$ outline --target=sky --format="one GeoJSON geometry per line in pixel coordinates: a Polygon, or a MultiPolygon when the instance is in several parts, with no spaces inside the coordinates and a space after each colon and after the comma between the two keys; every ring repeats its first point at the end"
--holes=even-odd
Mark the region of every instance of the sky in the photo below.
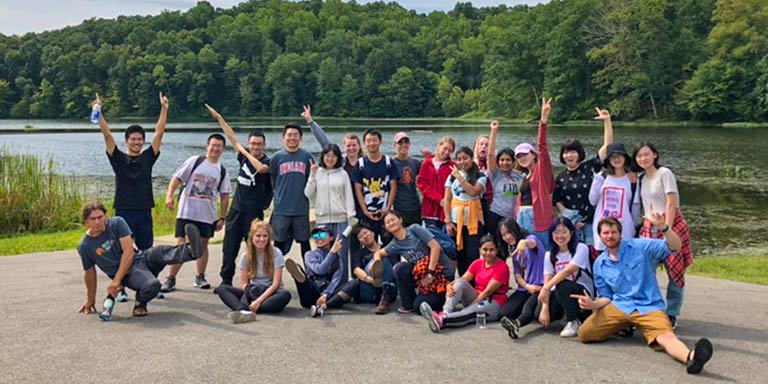
{"type": "MultiPolygon", "coordinates": [[[[13,0],[0,0],[0,33],[7,35],[20,34],[58,29],[68,26],[79,24],[83,21],[94,17],[101,18],[114,18],[120,15],[155,15],[164,10],[187,10],[196,4],[198,0],[27,0],[23,1],[13,0]]],[[[456,0],[396,0],[404,7],[422,13],[437,10],[445,11],[453,9],[456,0]]],[[[513,0],[509,1],[493,0],[460,0],[471,1],[475,7],[490,6],[502,4],[513,5],[525,3],[533,5],[547,0],[513,0]]],[[[229,8],[245,0],[208,0],[214,7],[223,8],[229,8]]],[[[368,3],[372,0],[357,0],[361,4],[368,3]]]]}

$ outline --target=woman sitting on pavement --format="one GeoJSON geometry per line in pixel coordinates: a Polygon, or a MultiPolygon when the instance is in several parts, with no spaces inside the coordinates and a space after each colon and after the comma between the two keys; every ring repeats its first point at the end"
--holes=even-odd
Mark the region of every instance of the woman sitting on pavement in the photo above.
{"type": "Polygon", "coordinates": [[[524,316],[513,320],[505,321],[509,336],[515,340],[519,334],[519,328],[531,322],[535,317],[546,329],[554,321],[561,319],[565,313],[567,323],[560,333],[560,337],[576,337],[581,321],[585,320],[592,312],[580,310],[578,300],[570,297],[571,294],[582,294],[585,290],[594,297],[594,286],[589,259],[589,247],[578,241],[575,227],[568,218],[562,217],[556,219],[549,231],[552,247],[546,254],[544,264],[544,284],[538,295],[538,304],[532,317],[524,316]]]}
{"type": "Polygon", "coordinates": [[[291,259],[285,260],[285,265],[295,282],[302,307],[310,309],[310,317],[322,316],[327,308],[327,300],[337,292],[341,285],[343,272],[339,252],[342,248],[342,237],[334,238],[334,233],[331,227],[323,224],[315,226],[311,234],[316,243],[316,249],[307,252],[304,257],[305,271],[291,259]]]}
{"type": "Polygon", "coordinates": [[[384,217],[384,225],[386,230],[393,235],[392,241],[383,248],[374,253],[374,260],[380,260],[390,255],[396,255],[404,260],[397,263],[393,268],[397,283],[397,287],[401,302],[401,306],[397,311],[402,314],[411,313],[421,302],[426,301],[433,307],[442,307],[445,299],[445,282],[454,280],[454,268],[453,263],[442,250],[438,242],[430,232],[422,226],[414,224],[408,227],[403,227],[403,218],[395,211],[389,211],[384,217]],[[418,286],[418,295],[416,291],[418,286]]]}
{"type": "Polygon", "coordinates": [[[283,288],[282,275],[284,264],[284,258],[280,250],[273,246],[272,229],[268,223],[257,219],[252,222],[249,234],[249,242],[239,261],[240,279],[240,288],[224,285],[219,288],[218,292],[219,298],[233,311],[228,314],[228,318],[234,323],[241,323],[256,320],[256,313],[276,313],[282,311],[290,302],[291,294],[283,288]]]}
{"type": "Polygon", "coordinates": [[[378,303],[375,314],[386,314],[389,310],[389,303],[395,300],[396,290],[390,258],[384,258],[380,260],[374,260],[373,254],[381,248],[376,240],[373,229],[366,223],[360,223],[357,227],[357,237],[362,247],[352,261],[353,275],[357,278],[348,282],[332,297],[327,302],[327,308],[339,308],[353,299],[357,303],[378,303]]]}
{"type": "Polygon", "coordinates": [[[463,327],[475,321],[479,303],[484,302],[483,306],[487,321],[495,321],[499,319],[499,312],[506,299],[506,294],[509,288],[509,269],[505,262],[499,256],[499,251],[493,237],[489,233],[480,239],[480,252],[481,258],[474,261],[460,278],[447,285],[446,301],[441,312],[434,312],[428,302],[421,302],[420,307],[420,312],[429,322],[430,329],[436,333],[445,327],[463,327]],[[460,301],[464,309],[455,312],[456,306],[460,301]],[[474,280],[474,287],[469,283],[474,280]]]}
{"type": "Polygon", "coordinates": [[[538,295],[543,285],[543,271],[544,259],[546,251],[536,235],[530,235],[518,225],[514,219],[508,218],[499,225],[499,237],[506,245],[508,254],[512,259],[514,278],[518,285],[517,290],[507,298],[501,310],[502,325],[508,324],[511,319],[515,319],[524,314],[532,318],[537,302],[538,295]]]}

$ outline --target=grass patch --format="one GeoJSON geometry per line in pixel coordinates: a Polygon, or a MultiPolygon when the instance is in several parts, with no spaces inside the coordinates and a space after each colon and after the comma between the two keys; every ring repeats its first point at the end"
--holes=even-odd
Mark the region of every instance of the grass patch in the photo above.
{"type": "Polygon", "coordinates": [[[697,258],[692,266],[687,269],[687,273],[694,275],[730,280],[763,285],[768,285],[768,254],[761,255],[726,256],[716,257],[697,258]]]}
{"type": "MultiPolygon", "coordinates": [[[[81,226],[80,228],[63,231],[39,233],[28,233],[6,238],[0,238],[0,256],[15,255],[29,253],[75,249],[86,229],[81,226]]],[[[156,237],[173,234],[175,230],[175,220],[176,210],[170,211],[164,207],[164,198],[156,199],[156,206],[153,210],[153,221],[154,233],[156,237]]],[[[110,203],[105,205],[109,208],[113,205],[110,203]]],[[[108,215],[114,214],[111,210],[108,215]]]]}

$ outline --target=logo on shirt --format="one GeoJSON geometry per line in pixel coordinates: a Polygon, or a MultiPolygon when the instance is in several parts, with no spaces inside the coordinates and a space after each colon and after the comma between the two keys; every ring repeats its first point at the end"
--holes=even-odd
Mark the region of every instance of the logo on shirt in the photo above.
{"type": "Polygon", "coordinates": [[[291,161],[285,162],[280,164],[279,169],[279,175],[284,175],[290,173],[297,173],[306,174],[306,163],[299,161],[291,161]]]}
{"type": "Polygon", "coordinates": [[[622,219],[624,208],[624,199],[625,191],[623,188],[611,187],[607,187],[603,189],[603,204],[602,217],[613,217],[617,219],[622,219]]]}
{"type": "Polygon", "coordinates": [[[208,199],[215,200],[215,195],[217,179],[208,176],[204,174],[199,173],[195,173],[192,177],[192,182],[190,188],[189,197],[197,199],[208,199]]]}
{"type": "Polygon", "coordinates": [[[404,166],[402,172],[402,176],[400,180],[401,184],[409,184],[413,183],[413,170],[408,166],[404,166]]]}

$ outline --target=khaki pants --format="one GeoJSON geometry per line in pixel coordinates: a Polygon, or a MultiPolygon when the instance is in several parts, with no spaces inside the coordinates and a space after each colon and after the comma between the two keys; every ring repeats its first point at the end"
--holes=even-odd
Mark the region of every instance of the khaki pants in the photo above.
{"type": "Polygon", "coordinates": [[[578,332],[579,340],[585,343],[603,341],[612,335],[630,325],[634,325],[640,328],[649,346],[656,350],[664,349],[656,342],[656,338],[665,333],[669,332],[673,332],[671,324],[666,314],[660,310],[641,315],[636,311],[628,316],[611,303],[595,312],[583,323],[578,332]]]}

